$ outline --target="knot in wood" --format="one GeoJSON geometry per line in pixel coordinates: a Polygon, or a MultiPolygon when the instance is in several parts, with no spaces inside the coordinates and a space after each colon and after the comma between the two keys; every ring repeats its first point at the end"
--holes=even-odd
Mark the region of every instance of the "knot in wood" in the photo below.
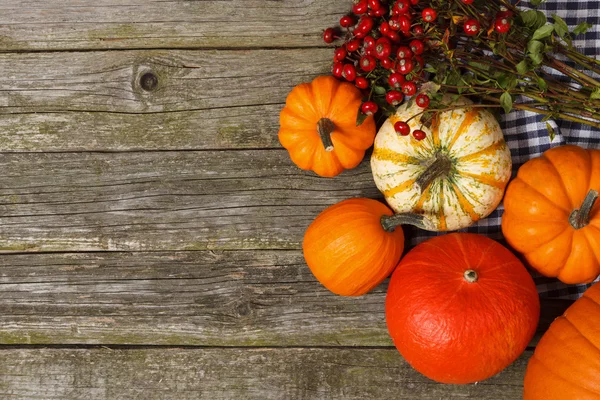
{"type": "Polygon", "coordinates": [[[152,72],[145,72],[140,78],[140,85],[143,90],[148,91],[154,91],[158,86],[158,77],[152,72]]]}

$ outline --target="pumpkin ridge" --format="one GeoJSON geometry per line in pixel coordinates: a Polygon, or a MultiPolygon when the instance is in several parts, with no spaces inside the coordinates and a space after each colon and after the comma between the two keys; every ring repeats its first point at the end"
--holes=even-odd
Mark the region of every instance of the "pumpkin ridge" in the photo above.
{"type": "MultiPolygon", "coordinates": [[[[569,191],[568,191],[562,176],[559,171],[550,158],[545,156],[546,155],[542,155],[543,158],[546,159],[553,169],[555,174],[559,177],[559,181],[571,204],[571,210],[567,210],[568,214],[570,215],[570,214],[574,209],[578,207],[578,205],[573,203],[574,202],[571,196],[569,196],[569,191]]],[[[554,202],[551,203],[555,204],[554,202]]]]}
{"type": "Polygon", "coordinates": [[[440,184],[439,199],[439,208],[438,212],[439,224],[439,228],[442,232],[447,230],[446,217],[444,211],[445,196],[444,195],[444,187],[443,180],[440,184]]]}
{"type": "Polygon", "coordinates": [[[457,171],[457,174],[464,177],[468,177],[480,182],[489,186],[495,187],[499,189],[504,189],[505,185],[505,182],[499,181],[481,174],[473,174],[475,173],[457,171]]]}
{"type": "Polygon", "coordinates": [[[582,386],[578,382],[577,384],[571,381],[561,374],[555,371],[538,356],[536,356],[536,351],[532,356],[538,363],[546,369],[545,373],[551,373],[554,377],[558,378],[570,386],[575,388],[580,389],[593,395],[598,395],[598,392],[592,391],[587,388],[582,386]]]}
{"type": "Polygon", "coordinates": [[[415,157],[400,153],[389,149],[381,148],[378,147],[373,150],[372,156],[380,160],[385,161],[389,161],[395,163],[404,163],[418,165],[421,161],[415,157]]]}
{"type": "Polygon", "coordinates": [[[399,193],[400,193],[413,186],[416,180],[414,179],[410,179],[397,186],[384,190],[383,193],[385,197],[392,197],[399,193]]]}
{"type": "Polygon", "coordinates": [[[491,144],[487,147],[483,149],[477,151],[473,153],[461,156],[457,156],[457,162],[467,162],[477,158],[484,155],[493,155],[493,153],[504,148],[506,146],[505,141],[502,139],[498,141],[491,144]]]}
{"type": "Polygon", "coordinates": [[[469,202],[460,189],[455,183],[451,183],[454,193],[456,194],[459,205],[464,212],[469,215],[470,218],[474,221],[480,220],[480,216],[475,211],[473,205],[469,202]]]}
{"type": "Polygon", "coordinates": [[[582,231],[586,241],[589,247],[592,251],[597,262],[599,266],[600,264],[600,248],[596,248],[598,247],[592,245],[592,243],[589,238],[590,233],[590,229],[587,229],[590,227],[596,229],[594,230],[598,230],[597,228],[588,224],[582,231]]]}
{"type": "MultiPolygon", "coordinates": [[[[541,192],[534,186],[533,186],[523,179],[522,179],[517,175],[518,176],[514,179],[518,179],[524,184],[538,194],[547,200],[553,205],[557,208],[564,211],[566,214],[567,220],[570,213],[574,210],[570,209],[572,210],[565,209],[561,207],[551,199],[541,192]]],[[[566,192],[566,186],[565,188],[564,183],[562,180],[559,175],[559,179],[562,187],[565,192],[566,192]]],[[[561,221],[561,219],[557,219],[556,221],[561,221]]],[[[570,197],[569,200],[570,202],[570,197]]],[[[567,223],[568,225],[568,220],[567,223]]]]}
{"type": "Polygon", "coordinates": [[[448,151],[450,151],[455,143],[461,135],[465,133],[467,129],[473,122],[475,118],[479,113],[477,110],[471,109],[465,113],[465,116],[459,127],[450,141],[447,146],[448,151]]]}
{"type": "MultiPolygon", "coordinates": [[[[600,348],[597,346],[586,336],[583,333],[577,326],[577,325],[568,318],[568,308],[567,310],[563,315],[564,319],[571,325],[572,325],[575,330],[581,335],[581,337],[591,344],[591,346],[599,350],[600,350],[600,348]]],[[[595,304],[598,304],[594,301],[591,301],[595,304]]],[[[585,298],[589,299],[588,297],[585,298]]]]}

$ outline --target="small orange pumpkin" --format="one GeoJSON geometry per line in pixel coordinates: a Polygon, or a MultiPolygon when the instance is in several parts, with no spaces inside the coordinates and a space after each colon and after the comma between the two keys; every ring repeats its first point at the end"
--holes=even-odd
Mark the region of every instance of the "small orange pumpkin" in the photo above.
{"type": "Polygon", "coordinates": [[[516,250],[522,253],[530,265],[545,276],[556,277],[567,284],[588,283],[594,280],[600,273],[600,203],[593,206],[600,190],[600,150],[585,149],[574,145],[567,145],[549,149],[540,157],[530,160],[520,167],[516,178],[509,184],[504,199],[505,210],[502,220],[502,231],[508,243],[516,250]]]}
{"type": "Polygon", "coordinates": [[[404,250],[404,235],[400,224],[407,223],[419,226],[422,222],[423,217],[419,215],[407,214],[396,215],[385,205],[378,201],[365,198],[356,198],[343,201],[329,207],[319,214],[306,231],[303,242],[304,258],[315,277],[328,289],[334,293],[346,296],[358,296],[369,292],[388,276],[396,266],[404,250]]]}
{"type": "Polygon", "coordinates": [[[563,315],[555,320],[540,340],[527,366],[524,383],[524,400],[600,400],[600,282],[587,289],[583,296],[567,309],[563,315]]]}
{"type": "Polygon", "coordinates": [[[311,82],[298,85],[291,91],[286,100],[286,105],[280,113],[280,122],[279,139],[283,147],[287,149],[293,162],[301,169],[313,171],[321,176],[328,177],[336,176],[344,170],[356,167],[363,159],[365,152],[373,143],[376,131],[373,117],[369,116],[357,127],[356,122],[362,96],[360,90],[350,83],[340,81],[331,76],[319,76],[311,82]]]}
{"type": "Polygon", "coordinates": [[[395,346],[410,365],[429,378],[442,383],[464,384],[484,380],[501,371],[514,361],[525,349],[535,332],[540,314],[540,303],[534,281],[522,263],[507,249],[498,243],[482,235],[466,233],[453,233],[430,239],[418,245],[405,255],[391,276],[386,299],[386,322],[395,346]]]}

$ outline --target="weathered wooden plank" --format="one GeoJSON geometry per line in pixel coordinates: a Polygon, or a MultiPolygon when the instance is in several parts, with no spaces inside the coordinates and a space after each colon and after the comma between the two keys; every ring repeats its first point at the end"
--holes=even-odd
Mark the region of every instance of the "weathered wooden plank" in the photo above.
{"type": "Polygon", "coordinates": [[[149,400],[166,399],[249,400],[292,399],[355,400],[374,399],[445,399],[514,400],[522,398],[522,384],[527,361],[533,352],[528,351],[510,366],[495,377],[477,384],[463,385],[444,385],[433,382],[412,369],[394,349],[192,349],[9,349],[0,350],[0,397],[17,400],[45,399],[73,400],[78,399],[104,400],[145,399],[149,400]]]}
{"type": "Polygon", "coordinates": [[[311,46],[323,46],[322,31],[338,22],[340,16],[351,9],[352,3],[347,0],[320,1],[314,0],[295,1],[291,0],[274,1],[244,0],[227,1],[217,0],[190,1],[182,0],[161,1],[157,0],[100,0],[96,1],[66,0],[47,0],[43,1],[18,0],[1,2],[0,7],[0,51],[149,48],[264,47],[311,46]]]}
{"type": "MultiPolygon", "coordinates": [[[[152,344],[222,346],[387,346],[391,345],[385,323],[384,306],[387,281],[366,296],[351,298],[332,295],[316,281],[305,264],[300,251],[198,251],[184,252],[34,254],[6,255],[0,257],[0,344],[152,344]]],[[[563,312],[572,301],[544,300],[539,333],[545,331],[552,320],[563,312]]]]}
{"type": "Polygon", "coordinates": [[[293,165],[286,150],[246,150],[230,151],[99,153],[0,153],[0,251],[178,250],[300,248],[304,231],[313,218],[326,207],[344,199],[357,196],[376,197],[380,195],[373,183],[368,162],[333,179],[320,178],[311,172],[303,172],[293,165]]]}
{"type": "Polygon", "coordinates": [[[14,53],[0,54],[0,113],[9,113],[86,111],[128,113],[166,112],[275,104],[282,104],[292,87],[301,82],[308,81],[317,75],[328,71],[331,63],[331,49],[286,49],[282,50],[198,51],[170,50],[55,53],[14,53]],[[147,78],[151,73],[156,81],[147,78]]]}
{"type": "Polygon", "coordinates": [[[163,150],[227,149],[232,148],[272,148],[281,147],[277,137],[279,126],[279,114],[283,104],[247,106],[167,113],[145,114],[130,114],[95,112],[0,114],[0,152],[26,151],[31,152],[163,150]]]}

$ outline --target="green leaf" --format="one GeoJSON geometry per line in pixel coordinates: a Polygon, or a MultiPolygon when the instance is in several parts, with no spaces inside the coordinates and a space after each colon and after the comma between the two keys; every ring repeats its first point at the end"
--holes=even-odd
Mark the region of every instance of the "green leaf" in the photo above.
{"type": "Polygon", "coordinates": [[[533,61],[535,65],[537,65],[541,64],[543,60],[542,51],[544,48],[544,43],[536,40],[530,40],[527,46],[528,54],[531,60],[533,61]]]}
{"type": "Polygon", "coordinates": [[[545,80],[541,78],[538,77],[537,82],[540,89],[545,92],[547,90],[548,86],[545,80]]]}
{"type": "Polygon", "coordinates": [[[516,67],[517,72],[521,74],[526,74],[529,70],[529,66],[527,62],[527,60],[523,60],[517,64],[516,67]]]}
{"type": "Polygon", "coordinates": [[[368,116],[360,111],[357,114],[356,122],[356,126],[359,126],[365,121],[368,116]]]}
{"type": "Polygon", "coordinates": [[[435,68],[428,66],[424,68],[424,71],[432,73],[436,73],[438,72],[435,68]]]}
{"type": "Polygon", "coordinates": [[[505,92],[501,95],[500,100],[501,106],[503,107],[504,111],[508,114],[512,109],[513,102],[512,97],[509,92],[505,92]]]}
{"type": "Polygon", "coordinates": [[[595,100],[600,99],[600,88],[596,88],[590,95],[590,99],[591,99],[595,100]]]}
{"type": "Polygon", "coordinates": [[[383,87],[375,85],[373,88],[374,92],[379,95],[382,95],[386,94],[386,89],[383,87]]]}
{"type": "Polygon", "coordinates": [[[559,35],[559,37],[563,38],[570,32],[566,23],[561,17],[557,15],[553,15],[554,23],[554,28],[555,32],[559,35]]]}
{"type": "Polygon", "coordinates": [[[586,22],[582,22],[574,28],[573,33],[575,35],[586,33],[593,25],[586,22]]]}
{"type": "Polygon", "coordinates": [[[545,38],[551,35],[554,30],[554,25],[550,24],[541,27],[536,30],[533,35],[532,40],[537,40],[545,38]]]}
{"type": "Polygon", "coordinates": [[[536,11],[536,22],[534,26],[533,25],[533,29],[537,29],[543,26],[547,23],[547,17],[545,13],[541,11],[536,11]]]}
{"type": "Polygon", "coordinates": [[[535,10],[527,10],[529,11],[524,11],[519,13],[519,15],[524,25],[530,28],[531,28],[536,25],[537,15],[535,10]]]}
{"type": "Polygon", "coordinates": [[[546,125],[548,132],[550,140],[551,141],[553,141],[555,137],[556,134],[554,129],[550,124],[549,122],[546,122],[546,125]]]}

